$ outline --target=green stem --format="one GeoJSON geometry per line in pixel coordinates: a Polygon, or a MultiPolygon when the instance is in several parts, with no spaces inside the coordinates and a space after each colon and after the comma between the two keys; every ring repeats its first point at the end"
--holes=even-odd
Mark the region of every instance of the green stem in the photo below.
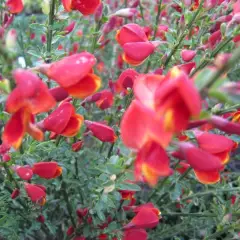
{"type": "Polygon", "coordinates": [[[211,76],[206,83],[202,89],[199,90],[201,90],[201,94],[204,90],[205,89],[209,89],[219,77],[233,67],[239,62],[240,56],[240,47],[238,47],[233,54],[230,60],[220,68],[213,74],[211,76]]]}
{"type": "MultiPolygon", "coordinates": [[[[202,197],[209,195],[216,195],[218,193],[224,193],[231,192],[240,191],[240,187],[235,187],[237,188],[225,189],[217,189],[213,191],[214,190],[210,191],[207,191],[194,194],[192,194],[188,196],[181,199],[181,202],[183,202],[190,199],[202,197]]],[[[165,208],[170,205],[174,204],[179,203],[179,201],[175,201],[165,205],[165,208]]]]}
{"type": "Polygon", "coordinates": [[[210,63],[212,58],[216,57],[216,56],[232,39],[232,37],[231,37],[227,39],[225,39],[227,40],[223,42],[217,46],[211,54],[210,57],[210,59],[205,59],[200,63],[198,67],[194,69],[190,75],[191,77],[200,70],[202,69],[210,63]]]}
{"type": "Polygon", "coordinates": [[[115,143],[112,143],[110,148],[108,152],[107,158],[110,158],[111,156],[111,154],[113,150],[115,143]]]}
{"type": "MultiPolygon", "coordinates": [[[[162,5],[162,0],[159,0],[158,7],[157,15],[155,20],[154,33],[152,40],[153,42],[156,38],[156,36],[158,28],[159,17],[160,17],[162,5]]],[[[151,62],[149,58],[148,63],[145,73],[146,71],[146,74],[149,70],[151,66],[151,62]]]]}
{"type": "Polygon", "coordinates": [[[51,62],[52,58],[51,54],[52,48],[52,44],[53,30],[54,16],[55,10],[56,0],[52,0],[51,2],[49,16],[47,34],[47,57],[46,61],[49,63],[51,62]]]}
{"type": "Polygon", "coordinates": [[[10,181],[14,183],[16,188],[20,189],[20,187],[18,183],[14,177],[13,176],[9,168],[5,162],[3,165],[8,177],[10,181]]]}
{"type": "Polygon", "coordinates": [[[152,41],[153,40],[154,41],[155,40],[158,28],[159,17],[160,17],[162,5],[162,0],[159,0],[158,7],[157,15],[155,20],[154,33],[152,41]]]}
{"type": "Polygon", "coordinates": [[[143,8],[141,1],[141,0],[139,2],[140,14],[143,21],[144,21],[144,17],[143,8]]]}
{"type": "MultiPolygon", "coordinates": [[[[152,195],[151,193],[147,200],[147,202],[151,200],[152,198],[159,190],[160,189],[162,188],[169,178],[171,176],[168,176],[164,178],[159,185],[159,186],[156,187],[152,193],[152,195]]],[[[176,169],[180,161],[180,159],[173,167],[173,169],[176,169]]]]}
{"type": "Polygon", "coordinates": [[[60,178],[62,182],[62,184],[61,189],[63,194],[64,200],[66,204],[68,213],[71,221],[74,228],[76,228],[76,224],[74,219],[72,215],[72,211],[73,213],[71,205],[69,201],[68,194],[66,190],[67,189],[67,185],[66,185],[65,181],[64,181],[62,176],[60,176],[60,178]]]}
{"type": "Polygon", "coordinates": [[[169,188],[169,191],[164,193],[162,196],[161,195],[157,201],[157,205],[158,204],[166,198],[166,195],[167,197],[169,193],[173,190],[177,183],[178,182],[182,180],[184,178],[190,173],[191,169],[190,167],[184,174],[180,176],[178,180],[172,184],[169,188]]]}
{"type": "Polygon", "coordinates": [[[182,42],[185,38],[187,35],[190,30],[191,32],[191,30],[196,19],[202,9],[203,4],[204,0],[201,0],[201,2],[197,10],[193,16],[191,20],[182,33],[179,38],[177,42],[174,46],[167,58],[164,64],[165,69],[168,65],[173,55],[175,54],[182,42]]]}
{"type": "Polygon", "coordinates": [[[223,230],[216,232],[215,233],[211,235],[206,237],[205,239],[204,237],[204,240],[208,240],[217,239],[217,237],[218,237],[225,233],[229,233],[231,229],[232,231],[232,229],[235,230],[240,230],[240,228],[239,224],[235,226],[235,224],[228,226],[223,229],[223,230]]]}
{"type": "Polygon", "coordinates": [[[94,53],[94,52],[96,48],[97,41],[98,39],[99,33],[98,33],[101,27],[101,20],[99,20],[96,24],[95,31],[94,29],[94,34],[93,38],[90,52],[94,53]]]}
{"type": "Polygon", "coordinates": [[[62,136],[60,135],[58,136],[57,136],[55,144],[56,144],[57,147],[59,145],[62,138],[62,136]]]}
{"type": "Polygon", "coordinates": [[[161,213],[161,216],[165,217],[174,216],[189,217],[217,217],[217,215],[216,214],[206,213],[207,214],[203,213],[180,213],[176,212],[166,213],[162,212],[164,213],[161,213]]]}

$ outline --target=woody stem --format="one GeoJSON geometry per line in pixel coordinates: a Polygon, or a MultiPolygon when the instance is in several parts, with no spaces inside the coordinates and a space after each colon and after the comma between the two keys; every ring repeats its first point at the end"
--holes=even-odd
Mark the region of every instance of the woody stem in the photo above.
{"type": "Polygon", "coordinates": [[[51,2],[49,16],[47,32],[47,57],[46,62],[50,63],[52,59],[51,53],[52,49],[52,44],[53,30],[54,16],[55,10],[56,0],[52,0],[51,2]]]}

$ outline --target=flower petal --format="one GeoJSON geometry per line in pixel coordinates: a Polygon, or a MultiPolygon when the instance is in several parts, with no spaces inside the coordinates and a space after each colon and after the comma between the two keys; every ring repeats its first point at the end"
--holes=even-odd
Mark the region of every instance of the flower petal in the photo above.
{"type": "Polygon", "coordinates": [[[93,94],[100,88],[101,84],[101,80],[97,75],[93,74],[88,74],[77,83],[76,84],[66,88],[65,89],[71,96],[82,99],[87,97],[93,94]]]}
{"type": "Polygon", "coordinates": [[[122,240],[147,240],[147,235],[148,237],[146,230],[144,229],[128,229],[130,230],[126,230],[124,234],[124,239],[122,240]]]}
{"type": "Polygon", "coordinates": [[[94,122],[88,121],[86,119],[85,123],[88,129],[92,132],[93,136],[94,136],[100,140],[100,141],[105,142],[112,142],[112,143],[116,141],[117,137],[114,132],[114,130],[110,127],[104,124],[102,124],[98,122],[94,122]]]}
{"type": "Polygon", "coordinates": [[[62,136],[71,137],[72,137],[78,134],[79,131],[82,125],[84,120],[83,116],[82,116],[78,114],[77,114],[73,116],[72,116],[69,121],[66,127],[61,133],[62,136]]]}
{"type": "Polygon", "coordinates": [[[214,184],[220,181],[220,175],[219,171],[213,171],[209,172],[199,171],[194,170],[196,176],[199,182],[200,182],[204,184],[214,184]]]}
{"type": "Polygon", "coordinates": [[[27,70],[18,69],[13,73],[15,81],[16,79],[17,86],[11,93],[8,98],[6,104],[6,111],[10,113],[14,113],[23,107],[29,108],[29,109],[32,114],[36,114],[48,111],[55,106],[56,102],[52,96],[49,92],[47,87],[38,77],[38,76],[27,70]]]}
{"type": "Polygon", "coordinates": [[[22,12],[24,7],[23,4],[22,0],[7,0],[6,4],[9,9],[10,13],[15,14],[22,12]]]}
{"type": "Polygon", "coordinates": [[[61,169],[56,162],[39,162],[34,164],[32,169],[34,174],[35,174],[41,177],[41,178],[50,179],[54,178],[60,175],[62,170],[61,169]]]}
{"type": "Polygon", "coordinates": [[[30,113],[24,109],[23,108],[21,109],[12,115],[10,119],[5,126],[2,139],[3,139],[3,142],[9,145],[10,145],[16,149],[18,149],[19,148],[21,144],[27,128],[27,125],[30,119],[30,113]]]}
{"type": "Polygon", "coordinates": [[[101,0],[72,0],[72,9],[80,11],[83,15],[88,15],[93,14],[101,2],[101,0]]]}
{"type": "Polygon", "coordinates": [[[143,42],[148,41],[147,37],[142,27],[137,24],[131,23],[123,26],[118,32],[116,36],[116,38],[119,44],[122,46],[126,43],[135,42],[143,42]]]}
{"type": "Polygon", "coordinates": [[[45,119],[43,123],[46,130],[54,132],[58,134],[61,134],[62,132],[67,126],[71,117],[74,112],[75,111],[73,106],[70,103],[66,102],[62,104],[45,119]]]}
{"type": "Polygon", "coordinates": [[[61,87],[66,88],[72,86],[76,84],[89,73],[96,62],[96,61],[95,57],[91,54],[87,52],[83,52],[81,53],[75,54],[64,58],[57,62],[52,63],[49,68],[47,72],[48,77],[56,81],[61,87]]]}
{"type": "Polygon", "coordinates": [[[127,43],[123,45],[123,49],[125,54],[128,58],[133,60],[137,62],[141,62],[145,60],[147,58],[153,53],[155,49],[154,45],[150,42],[135,42],[133,43],[127,43]]]}
{"type": "Polygon", "coordinates": [[[179,142],[180,150],[183,154],[184,154],[185,158],[190,165],[195,169],[193,170],[208,172],[214,171],[222,169],[223,164],[221,162],[219,158],[199,148],[190,143],[182,142],[180,144],[179,142]]]}
{"type": "Polygon", "coordinates": [[[38,202],[42,202],[43,199],[45,199],[46,195],[45,191],[43,189],[36,185],[32,184],[25,183],[25,189],[29,198],[33,201],[32,202],[36,203],[38,202]]]}

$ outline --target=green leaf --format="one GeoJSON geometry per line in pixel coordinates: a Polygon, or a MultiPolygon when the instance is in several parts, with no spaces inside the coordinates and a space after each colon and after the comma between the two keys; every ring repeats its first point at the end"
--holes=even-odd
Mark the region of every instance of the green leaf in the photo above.
{"type": "Polygon", "coordinates": [[[33,32],[45,33],[47,30],[46,26],[43,24],[35,23],[31,23],[29,27],[33,30],[35,31],[33,32]]]}
{"type": "Polygon", "coordinates": [[[238,81],[240,78],[240,67],[232,71],[227,74],[228,78],[232,81],[238,81]]]}
{"type": "Polygon", "coordinates": [[[173,191],[170,193],[170,197],[172,201],[175,201],[181,196],[182,192],[182,188],[180,184],[176,183],[176,184],[173,191]]]}
{"type": "Polygon", "coordinates": [[[11,92],[9,80],[5,79],[4,79],[0,81],[0,90],[2,90],[6,93],[10,93],[11,92]]]}
{"type": "Polygon", "coordinates": [[[41,54],[38,52],[40,51],[30,50],[28,51],[27,52],[27,53],[37,58],[42,58],[41,54]]]}
{"type": "Polygon", "coordinates": [[[204,89],[207,84],[208,84],[209,80],[214,73],[211,69],[205,69],[203,70],[199,73],[197,75],[194,82],[195,82],[195,86],[200,90],[204,89]]]}
{"type": "Polygon", "coordinates": [[[137,191],[141,191],[141,187],[135,184],[127,183],[120,183],[122,184],[117,184],[116,187],[116,189],[122,190],[137,191]]]}
{"type": "Polygon", "coordinates": [[[217,90],[212,89],[208,92],[210,97],[214,98],[223,103],[226,103],[230,101],[227,95],[224,93],[217,90]]]}

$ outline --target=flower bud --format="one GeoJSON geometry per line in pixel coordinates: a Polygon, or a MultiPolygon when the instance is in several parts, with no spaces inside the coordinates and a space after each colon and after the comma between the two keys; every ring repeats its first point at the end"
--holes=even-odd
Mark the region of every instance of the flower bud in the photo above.
{"type": "Polygon", "coordinates": [[[13,50],[15,48],[16,44],[17,37],[17,33],[15,29],[12,29],[8,31],[6,38],[6,48],[9,50],[13,50]]]}
{"type": "Polygon", "coordinates": [[[226,23],[222,23],[220,27],[220,29],[222,36],[225,36],[226,31],[227,27],[227,24],[226,23]]]}
{"type": "Polygon", "coordinates": [[[44,223],[45,221],[45,219],[43,215],[39,215],[36,220],[41,223],[44,223]]]}
{"type": "Polygon", "coordinates": [[[18,197],[20,193],[20,190],[16,188],[16,190],[15,188],[11,195],[11,198],[14,199],[18,197]]]}
{"type": "Polygon", "coordinates": [[[94,14],[95,20],[96,22],[100,21],[102,19],[103,11],[103,3],[100,3],[95,12],[95,16],[94,14]]]}
{"type": "Polygon", "coordinates": [[[114,13],[115,16],[129,18],[127,17],[131,17],[137,14],[138,10],[137,12],[136,8],[123,8],[125,9],[121,9],[114,13]]]}
{"type": "Polygon", "coordinates": [[[72,21],[69,25],[64,28],[65,35],[66,35],[72,32],[75,26],[76,22],[74,21],[72,21]]]}
{"type": "Polygon", "coordinates": [[[72,149],[75,153],[76,152],[80,151],[83,145],[83,141],[78,141],[72,144],[72,149]]]}
{"type": "Polygon", "coordinates": [[[183,50],[182,49],[181,56],[183,60],[183,61],[188,62],[192,60],[196,55],[196,51],[192,50],[183,50]]]}
{"type": "Polygon", "coordinates": [[[223,118],[218,116],[212,116],[210,120],[210,124],[211,122],[214,126],[216,128],[227,133],[232,134],[240,135],[240,124],[231,122],[226,119],[223,118]]]}
{"type": "Polygon", "coordinates": [[[218,54],[214,62],[215,66],[219,68],[221,68],[228,62],[232,55],[231,53],[221,53],[223,54],[218,54]]]}
{"type": "Polygon", "coordinates": [[[11,158],[9,154],[5,153],[6,154],[3,154],[2,158],[3,162],[7,162],[11,160],[11,158]]]}

